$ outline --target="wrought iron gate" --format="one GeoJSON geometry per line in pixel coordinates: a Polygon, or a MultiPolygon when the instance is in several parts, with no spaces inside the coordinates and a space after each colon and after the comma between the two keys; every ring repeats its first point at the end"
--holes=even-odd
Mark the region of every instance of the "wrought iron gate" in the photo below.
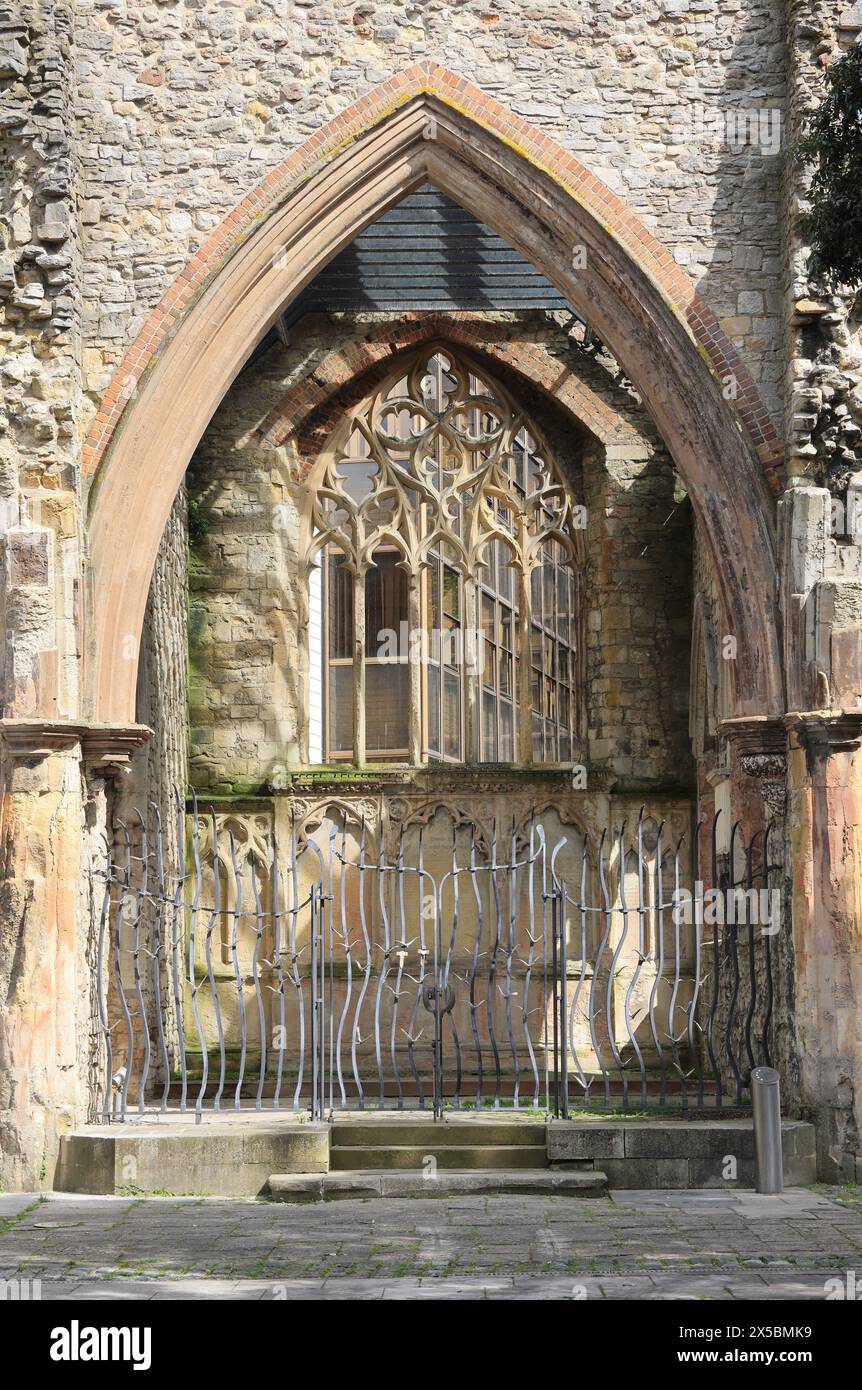
{"type": "Polygon", "coordinates": [[[662,844],[662,827],[644,819],[593,840],[578,832],[549,846],[539,822],[483,839],[474,825],[452,826],[449,842],[402,828],[391,853],[372,843],[365,824],[330,823],[304,838],[293,825],[284,847],[263,814],[241,838],[229,815],[176,809],[177,872],[167,873],[164,829],[154,807],[151,827],[120,825],[107,863],[97,920],[99,1086],[93,1113],[105,1120],[172,1109],[202,1115],[236,1108],[305,1110],[318,1117],[343,1109],[533,1108],[564,1115],[575,1105],[611,1108],[744,1104],[751,1067],[770,1062],[781,920],[780,857],[770,858],[771,829],[744,846],[736,826],[721,854],[716,821],[711,828],[710,889],[699,881],[696,846],[662,844]]]}
{"type": "Polygon", "coordinates": [[[315,908],[317,927],[311,942],[313,972],[319,970],[312,1052],[315,1060],[314,1114],[340,1108],[413,1104],[440,1114],[444,1105],[548,1106],[548,1026],[553,983],[549,969],[553,892],[541,826],[535,826],[520,849],[514,832],[502,847],[494,834],[488,853],[479,854],[474,832],[461,863],[454,832],[450,865],[436,874],[427,867],[421,828],[415,865],[405,862],[403,833],[394,862],[367,857],[363,835],[355,859],[345,855],[345,836],[332,829],[315,908]],[[369,900],[376,903],[377,940],[369,926],[369,900]],[[361,1058],[363,1036],[370,1044],[361,1058]]]}

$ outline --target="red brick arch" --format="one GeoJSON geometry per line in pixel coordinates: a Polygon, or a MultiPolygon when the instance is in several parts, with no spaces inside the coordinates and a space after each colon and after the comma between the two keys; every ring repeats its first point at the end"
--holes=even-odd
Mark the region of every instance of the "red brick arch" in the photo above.
{"type": "Polygon", "coordinates": [[[239,204],[188,263],[131,345],[102,403],[85,449],[85,470],[94,477],[89,518],[90,569],[87,613],[86,714],[105,722],[128,722],[135,716],[136,642],[140,634],[155,554],[176,490],[210,418],[251,350],[313,276],[364,228],[413,189],[429,182],[479,217],[530,259],[591,323],[637,388],[688,489],[708,545],[728,631],[737,638],[739,656],[730,674],[735,714],[774,714],[783,711],[783,685],[775,609],[777,585],[773,510],[767,492],[780,460],[780,444],[746,368],[689,279],[669,254],[605,186],[554,141],[445,68],[423,61],[389,79],[317,131],[239,204]],[[735,402],[725,401],[721,385],[729,372],[736,378],[735,402]],[[586,251],[586,267],[573,270],[573,246],[586,251]]]}
{"type": "Polygon", "coordinates": [[[299,453],[312,459],[324,444],[341,413],[386,375],[399,356],[424,342],[447,341],[465,348],[491,369],[502,367],[537,387],[585,425],[603,444],[642,446],[645,438],[591,383],[565,365],[543,343],[514,338],[508,324],[484,320],[470,313],[404,314],[397,319],[354,327],[351,335],[286,392],[255,431],[263,447],[277,447],[291,434],[296,436],[299,453]]]}

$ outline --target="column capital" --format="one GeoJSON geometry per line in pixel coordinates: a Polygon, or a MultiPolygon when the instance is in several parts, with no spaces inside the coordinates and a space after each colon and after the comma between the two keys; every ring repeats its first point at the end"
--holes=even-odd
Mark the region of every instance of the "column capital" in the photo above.
{"type": "Polygon", "coordinates": [[[785,717],[784,722],[791,739],[795,745],[824,750],[849,750],[862,746],[862,711],[822,710],[810,711],[791,711],[785,717]]]}
{"type": "Polygon", "coordinates": [[[762,759],[769,761],[783,758],[787,751],[787,730],[782,717],[764,715],[737,717],[724,720],[719,726],[719,734],[732,743],[742,760],[762,759]]]}
{"type": "Polygon", "coordinates": [[[97,724],[67,720],[4,718],[0,720],[0,739],[13,757],[20,760],[45,758],[55,753],[80,748],[81,758],[88,771],[113,776],[128,769],[132,753],[152,736],[152,730],[144,725],[97,724]]]}

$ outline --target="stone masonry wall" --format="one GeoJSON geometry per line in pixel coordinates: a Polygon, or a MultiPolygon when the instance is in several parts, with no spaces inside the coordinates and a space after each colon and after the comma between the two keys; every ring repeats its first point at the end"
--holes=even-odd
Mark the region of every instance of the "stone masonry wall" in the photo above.
{"type": "MultiPolygon", "coordinates": [[[[830,293],[822,283],[808,279],[807,252],[800,226],[800,216],[807,208],[798,171],[789,169],[786,183],[787,313],[788,328],[786,401],[790,472],[845,499],[848,482],[862,466],[862,302],[858,293],[830,293]]],[[[833,5],[825,0],[794,0],[789,6],[789,26],[792,42],[787,126],[792,139],[800,133],[804,117],[822,97],[824,72],[862,32],[862,13],[848,4],[833,5]]],[[[839,527],[839,544],[854,538],[839,527]]]]}
{"type": "Polygon", "coordinates": [[[670,248],[743,351],[774,418],[781,411],[779,179],[772,124],[763,143],[728,141],[727,130],[743,112],[782,111],[785,93],[781,0],[654,0],[520,6],[513,0],[464,0],[460,3],[312,3],[308,0],[156,5],[125,0],[79,0],[76,6],[78,111],[83,179],[82,226],[85,256],[86,384],[93,411],[123,350],[188,256],[242,195],[292,149],[358,96],[419,57],[435,58],[509,105],[586,162],[670,248]]]}
{"type": "Polygon", "coordinates": [[[693,775],[688,727],[689,667],[691,640],[691,509],[664,450],[641,449],[639,458],[626,449],[610,447],[602,459],[589,451],[584,461],[585,497],[587,509],[587,714],[590,763],[609,770],[627,786],[659,780],[691,787],[693,775]]]}
{"type": "MultiPolygon", "coordinates": [[[[175,499],[156,560],[143,627],[138,684],[138,721],[152,729],[153,737],[135,754],[130,782],[137,790],[136,802],[141,804],[140,789],[145,788],[147,803],[158,805],[164,818],[168,814],[173,794],[185,787],[187,772],[188,687],[187,634],[188,581],[188,499],[184,485],[175,499]]],[[[169,819],[165,829],[170,843],[169,870],[176,862],[176,838],[169,819]]],[[[150,834],[154,830],[150,813],[150,834]]]]}
{"type": "MultiPolygon", "coordinates": [[[[187,648],[188,575],[188,497],[182,485],[171,509],[155,564],[142,633],[137,712],[138,721],[152,729],[152,737],[134,754],[130,776],[121,778],[110,801],[115,861],[122,864],[124,851],[120,822],[128,829],[134,856],[142,854],[141,816],[145,824],[151,856],[157,843],[159,817],[162,835],[161,859],[167,897],[171,897],[183,872],[184,845],[180,844],[177,798],[186,794],[188,754],[188,671],[187,648]]],[[[169,978],[169,958],[164,957],[159,990],[169,1040],[176,1037],[176,1008],[169,978]]],[[[157,902],[141,897],[139,926],[143,940],[152,941],[157,902]]],[[[142,970],[144,1004],[152,1021],[155,1015],[155,998],[151,969],[142,970]]],[[[114,1039],[114,1067],[127,1064],[124,1030],[119,1026],[114,1039]]],[[[120,1010],[114,979],[109,974],[107,989],[109,1015],[119,1020],[120,1010]]],[[[162,1081],[162,1059],[157,1050],[153,1058],[153,1081],[162,1081]]],[[[131,998],[131,980],[125,981],[131,998]]]]}
{"type": "Polygon", "coordinates": [[[80,477],[76,464],[81,434],[81,253],[77,213],[79,172],[76,149],[76,110],[73,74],[73,4],[26,1],[12,8],[0,7],[0,530],[3,534],[4,642],[0,673],[5,711],[75,715],[79,686],[75,621],[80,559],[80,477]]]}

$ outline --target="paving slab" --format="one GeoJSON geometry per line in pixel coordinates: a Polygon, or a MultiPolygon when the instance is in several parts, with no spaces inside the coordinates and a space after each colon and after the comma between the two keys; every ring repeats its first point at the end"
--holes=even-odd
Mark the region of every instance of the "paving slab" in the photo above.
{"type": "Polygon", "coordinates": [[[186,1200],[16,1195],[0,1225],[0,1277],[40,1280],[43,1299],[286,1300],[533,1299],[824,1300],[828,1281],[852,1271],[862,1288],[862,1209],[841,1189],[788,1191],[778,1198],[703,1192],[629,1192],[584,1200],[552,1193],[470,1194],[447,1200],[413,1197],[295,1205],[226,1199],[186,1200]]]}

